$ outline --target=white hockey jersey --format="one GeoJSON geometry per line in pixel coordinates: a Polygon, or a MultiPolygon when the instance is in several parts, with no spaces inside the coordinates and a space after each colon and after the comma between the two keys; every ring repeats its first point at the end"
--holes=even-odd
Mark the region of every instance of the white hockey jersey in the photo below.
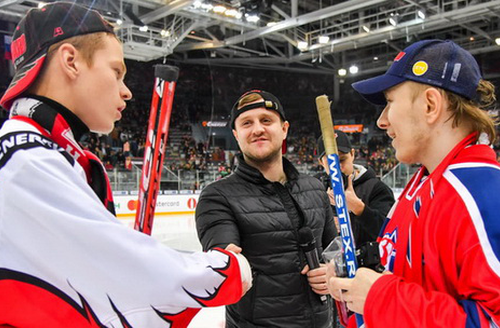
{"type": "Polygon", "coordinates": [[[180,253],[161,244],[152,238],[122,225],[105,207],[87,183],[84,171],[77,161],[71,163],[46,141],[44,146],[19,149],[6,161],[2,159],[12,147],[19,146],[39,130],[26,122],[11,119],[6,122],[0,131],[0,325],[19,327],[52,327],[185,327],[201,307],[227,305],[238,301],[242,293],[242,277],[251,284],[250,269],[245,259],[223,250],[217,250],[206,253],[180,253]]]}

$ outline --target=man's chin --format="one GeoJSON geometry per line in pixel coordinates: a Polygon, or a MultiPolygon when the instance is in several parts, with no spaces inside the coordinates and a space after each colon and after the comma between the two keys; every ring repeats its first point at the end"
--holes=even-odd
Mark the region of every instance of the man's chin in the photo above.
{"type": "Polygon", "coordinates": [[[255,163],[267,163],[276,159],[277,158],[281,157],[281,151],[282,150],[269,153],[264,153],[254,154],[252,153],[244,155],[251,161],[255,163]]]}

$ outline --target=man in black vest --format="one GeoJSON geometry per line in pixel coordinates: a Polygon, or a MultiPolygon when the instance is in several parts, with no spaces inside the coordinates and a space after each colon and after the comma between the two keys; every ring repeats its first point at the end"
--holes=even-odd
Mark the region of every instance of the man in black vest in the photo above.
{"type": "Polygon", "coordinates": [[[306,264],[306,257],[299,244],[299,235],[306,229],[312,231],[311,241],[315,242],[319,254],[336,235],[330,202],[320,182],[313,177],[299,173],[291,163],[282,156],[282,145],[287,135],[289,125],[279,100],[267,91],[253,90],[244,94],[233,106],[230,123],[242,154],[238,155],[238,165],[234,173],[207,186],[201,194],[196,212],[196,221],[198,234],[204,250],[235,244],[240,247],[252,266],[254,287],[236,304],[226,307],[226,327],[278,327],[295,328],[332,327],[332,300],[326,297],[324,266],[311,271],[306,264]]]}

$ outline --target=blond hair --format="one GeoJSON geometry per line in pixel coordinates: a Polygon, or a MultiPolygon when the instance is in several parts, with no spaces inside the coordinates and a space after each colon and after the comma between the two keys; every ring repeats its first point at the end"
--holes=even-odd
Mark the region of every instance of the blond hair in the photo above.
{"type": "MultiPolygon", "coordinates": [[[[495,126],[498,124],[497,117],[488,113],[488,108],[494,104],[496,100],[495,91],[495,86],[487,80],[480,80],[477,89],[478,98],[474,100],[467,99],[453,92],[435,87],[444,95],[448,101],[448,109],[451,113],[449,120],[452,120],[452,127],[457,127],[463,124],[469,125],[472,132],[478,132],[478,137],[483,133],[487,133],[491,145],[496,140],[496,130],[495,126]]],[[[419,94],[429,87],[429,85],[413,82],[417,87],[413,88],[412,101],[414,101],[419,94]]]]}
{"type": "Polygon", "coordinates": [[[90,67],[93,63],[93,56],[96,51],[100,49],[104,46],[104,40],[106,35],[114,36],[117,38],[113,33],[107,32],[96,32],[98,33],[93,33],[75,36],[58,42],[49,47],[46,60],[50,60],[54,53],[59,49],[61,45],[68,43],[74,46],[79,52],[90,67]]]}
{"type": "Polygon", "coordinates": [[[238,102],[237,109],[239,109],[250,103],[256,102],[258,100],[263,100],[262,96],[256,93],[249,93],[241,98],[238,102]]]}
{"type": "Polygon", "coordinates": [[[64,44],[71,44],[77,49],[89,67],[92,67],[93,63],[93,56],[96,51],[104,47],[105,36],[110,35],[118,39],[115,34],[108,32],[97,32],[95,33],[85,34],[72,37],[65,39],[54,44],[49,47],[45,61],[41,71],[32,85],[28,88],[27,93],[36,93],[43,81],[47,70],[48,64],[53,57],[56,51],[64,44]]]}

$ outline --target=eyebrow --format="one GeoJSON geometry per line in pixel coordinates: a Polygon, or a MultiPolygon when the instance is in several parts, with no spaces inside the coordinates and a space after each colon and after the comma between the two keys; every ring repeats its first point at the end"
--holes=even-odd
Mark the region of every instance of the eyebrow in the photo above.
{"type": "Polygon", "coordinates": [[[118,60],[113,63],[114,64],[118,64],[119,68],[120,68],[122,77],[126,77],[125,76],[127,72],[127,69],[125,63],[122,61],[118,61],[118,60]]]}

